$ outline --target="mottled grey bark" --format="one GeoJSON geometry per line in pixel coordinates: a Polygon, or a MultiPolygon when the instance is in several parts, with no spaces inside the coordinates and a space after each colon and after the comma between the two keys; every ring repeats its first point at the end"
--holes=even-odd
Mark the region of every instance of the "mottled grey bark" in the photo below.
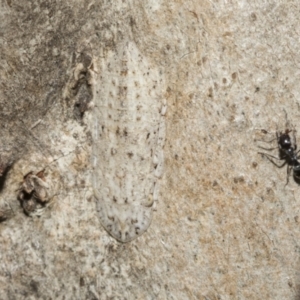
{"type": "MultiPolygon", "coordinates": [[[[299,218],[300,188],[293,179],[286,185],[286,168],[279,169],[257,154],[259,145],[270,146],[254,140],[272,140],[276,130],[298,129],[299,112],[299,3],[295,1],[278,2],[200,1],[177,2],[173,1],[22,1],[2,0],[0,10],[0,108],[1,137],[0,142],[0,299],[299,299],[299,218]],[[123,244],[112,238],[100,224],[92,189],[92,132],[94,85],[105,84],[101,71],[110,54],[127,41],[135,45],[141,55],[159,71],[165,82],[160,91],[167,103],[164,173],[151,225],[145,233],[131,242],[123,244]],[[290,121],[287,125],[284,109],[290,121]]],[[[271,154],[278,156],[276,148],[271,154]]]]}

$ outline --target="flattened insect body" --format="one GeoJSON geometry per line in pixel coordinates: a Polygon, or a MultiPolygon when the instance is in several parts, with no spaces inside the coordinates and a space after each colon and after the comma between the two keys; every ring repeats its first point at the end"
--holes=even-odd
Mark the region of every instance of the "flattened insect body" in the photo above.
{"type": "Polygon", "coordinates": [[[149,226],[151,222],[152,216],[152,212],[151,207],[146,206],[141,203],[131,204],[121,204],[116,202],[110,201],[100,200],[103,199],[100,195],[96,196],[98,203],[98,210],[101,223],[110,234],[119,241],[124,242],[130,241],[134,239],[146,230],[149,226]]]}
{"type": "Polygon", "coordinates": [[[163,171],[163,149],[165,137],[165,131],[164,116],[166,112],[166,104],[163,100],[164,81],[158,69],[154,68],[140,53],[134,44],[129,43],[118,52],[110,53],[105,61],[106,65],[102,65],[101,80],[95,86],[95,108],[93,112],[93,188],[101,223],[108,232],[119,241],[126,242],[133,240],[147,230],[151,222],[153,202],[157,200],[159,181],[163,171]]]}

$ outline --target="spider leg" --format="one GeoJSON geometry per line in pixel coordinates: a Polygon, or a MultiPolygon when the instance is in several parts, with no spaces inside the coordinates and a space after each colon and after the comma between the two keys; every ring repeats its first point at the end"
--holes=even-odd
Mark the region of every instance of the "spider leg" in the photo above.
{"type": "Polygon", "coordinates": [[[293,133],[294,145],[294,149],[296,152],[297,148],[297,144],[295,132],[296,131],[294,128],[293,133]]]}
{"type": "Polygon", "coordinates": [[[257,153],[262,154],[260,155],[264,156],[271,162],[276,166],[279,168],[281,168],[287,164],[287,161],[284,161],[282,165],[279,165],[272,160],[271,158],[278,160],[282,160],[281,159],[271,155],[265,153],[259,152],[257,153]]]}
{"type": "Polygon", "coordinates": [[[296,152],[297,148],[297,144],[295,132],[296,132],[294,125],[290,123],[290,121],[288,119],[288,115],[285,109],[283,109],[285,115],[286,127],[287,128],[294,128],[287,131],[289,132],[286,133],[288,133],[292,132],[294,145],[294,149],[296,152]]]}
{"type": "Polygon", "coordinates": [[[271,151],[279,148],[280,147],[268,148],[267,148],[260,146],[257,147],[260,148],[264,150],[271,151]]]}
{"type": "Polygon", "coordinates": [[[283,109],[285,115],[285,119],[286,125],[285,123],[286,128],[288,128],[290,124],[289,120],[288,119],[288,115],[285,109],[283,109]]]}
{"type": "Polygon", "coordinates": [[[289,178],[291,174],[292,166],[289,166],[288,164],[287,169],[287,181],[285,185],[286,186],[287,186],[289,182],[289,178]]]}
{"type": "Polygon", "coordinates": [[[300,151],[299,149],[295,154],[297,159],[299,159],[300,157],[299,155],[298,157],[298,154],[300,151]]]}
{"type": "Polygon", "coordinates": [[[275,139],[274,137],[272,140],[267,141],[258,139],[258,140],[255,141],[267,143],[271,143],[276,140],[278,140],[278,139],[277,135],[275,139]]]}

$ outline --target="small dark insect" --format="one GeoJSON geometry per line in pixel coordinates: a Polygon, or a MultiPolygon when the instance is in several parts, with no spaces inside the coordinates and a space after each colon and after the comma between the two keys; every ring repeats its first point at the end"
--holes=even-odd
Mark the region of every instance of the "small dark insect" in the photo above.
{"type": "Polygon", "coordinates": [[[28,215],[30,215],[36,211],[39,207],[43,207],[49,201],[49,197],[48,192],[49,187],[45,180],[44,169],[36,174],[30,172],[24,176],[23,182],[19,190],[18,198],[24,211],[28,215]]]}
{"type": "Polygon", "coordinates": [[[266,153],[258,152],[263,156],[264,156],[280,169],[286,165],[287,165],[287,181],[286,186],[289,181],[289,177],[291,173],[291,170],[293,170],[293,176],[296,182],[300,184],[300,163],[298,160],[300,157],[298,154],[300,151],[297,151],[297,147],[295,134],[295,130],[286,129],[285,132],[276,132],[276,138],[270,141],[271,142],[276,139],[278,146],[273,148],[269,148],[259,147],[265,150],[270,151],[275,149],[279,149],[279,157],[274,156],[266,153]],[[279,165],[273,161],[273,159],[280,160],[284,160],[283,164],[279,165]],[[290,136],[291,132],[293,135],[293,142],[290,136]]]}

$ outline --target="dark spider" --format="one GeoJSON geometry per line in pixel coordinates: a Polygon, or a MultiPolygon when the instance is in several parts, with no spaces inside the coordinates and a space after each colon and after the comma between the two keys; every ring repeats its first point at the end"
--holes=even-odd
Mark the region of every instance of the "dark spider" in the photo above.
{"type": "MultiPolygon", "coordinates": [[[[300,158],[298,155],[300,151],[297,151],[297,147],[295,134],[295,130],[286,129],[285,132],[276,132],[276,138],[278,146],[274,148],[270,148],[258,147],[265,150],[270,151],[275,149],[279,149],[279,158],[269,154],[258,152],[260,154],[265,157],[275,165],[279,168],[281,168],[287,165],[287,181],[286,185],[288,184],[291,171],[293,169],[293,176],[296,182],[300,184],[300,162],[297,160],[300,158]],[[284,160],[283,164],[279,165],[273,161],[273,159],[280,160],[284,160]],[[290,135],[291,131],[293,134],[294,144],[292,141],[290,135]]],[[[271,142],[275,140],[275,139],[268,141],[271,142]]]]}

